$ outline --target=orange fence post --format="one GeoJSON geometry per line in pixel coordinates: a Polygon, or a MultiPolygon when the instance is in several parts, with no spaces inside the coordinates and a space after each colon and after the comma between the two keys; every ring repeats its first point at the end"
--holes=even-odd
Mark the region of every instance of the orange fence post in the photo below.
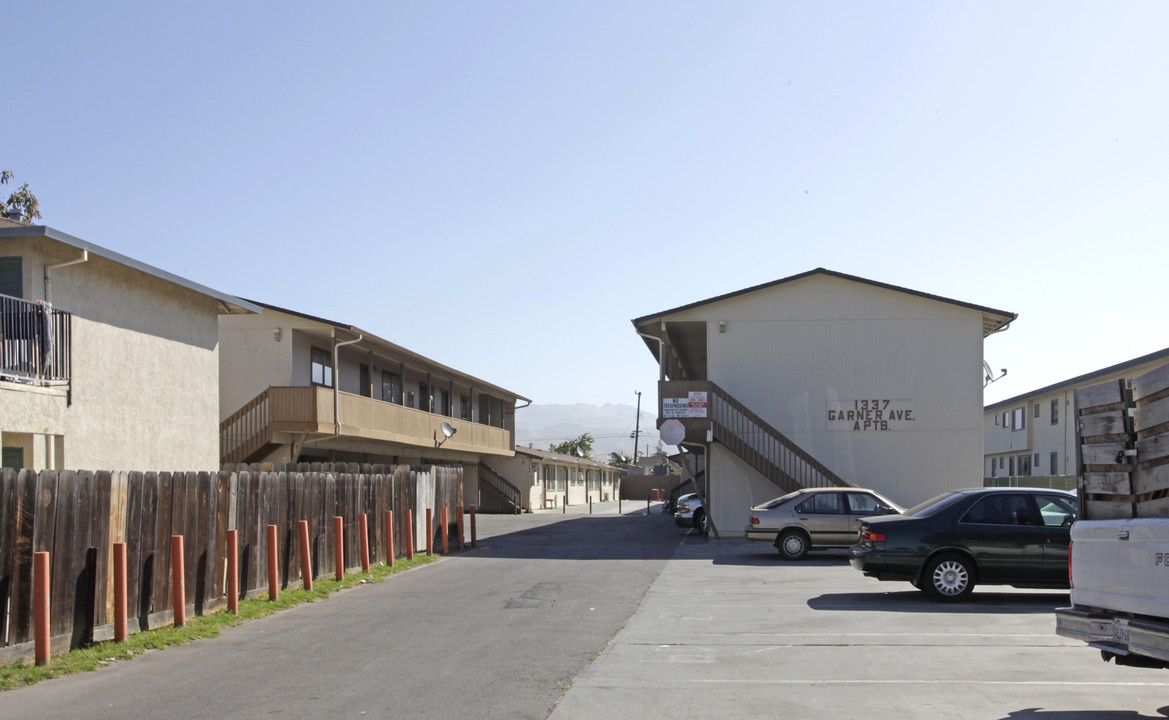
{"type": "Polygon", "coordinates": [[[363,513],[360,517],[359,529],[360,545],[361,564],[363,572],[368,573],[370,569],[370,561],[367,514],[363,513]]]}
{"type": "Polygon", "coordinates": [[[339,581],[343,580],[344,572],[344,531],[343,526],[344,520],[342,516],[334,516],[335,572],[335,579],[339,581]]]}
{"type": "Polygon", "coordinates": [[[279,586],[278,571],[278,548],[277,525],[269,524],[267,527],[267,542],[268,546],[267,550],[268,564],[268,594],[270,602],[278,599],[279,586]]]}
{"type": "Polygon", "coordinates": [[[477,538],[476,533],[476,506],[470,506],[470,528],[471,546],[476,548],[476,542],[477,538]]]}
{"type": "Polygon", "coordinates": [[[414,533],[412,513],[412,509],[405,509],[406,551],[407,560],[413,560],[414,556],[414,533]]]}
{"type": "Polygon", "coordinates": [[[442,549],[443,554],[449,554],[449,515],[447,506],[442,506],[440,515],[441,517],[442,549]]]}
{"type": "Polygon", "coordinates": [[[306,590],[310,591],[313,589],[310,551],[308,523],[305,519],[298,522],[299,530],[301,557],[302,587],[306,590]]]}
{"type": "Polygon", "coordinates": [[[48,552],[34,552],[33,576],[34,602],[33,606],[34,618],[35,648],[35,661],[37,665],[43,665],[48,662],[51,654],[50,647],[50,557],[48,552]]]}
{"type": "Polygon", "coordinates": [[[427,554],[432,555],[434,554],[434,539],[433,516],[433,508],[427,508],[426,515],[427,554]]]}
{"type": "Polygon", "coordinates": [[[457,545],[458,550],[464,549],[464,531],[463,508],[460,504],[456,508],[457,545]]]}
{"type": "Polygon", "coordinates": [[[185,580],[183,542],[183,535],[171,535],[172,600],[174,623],[174,627],[183,627],[185,623],[185,580]]]}
{"type": "Polygon", "coordinates": [[[230,528],[227,532],[227,581],[228,609],[231,614],[238,615],[239,590],[238,585],[239,578],[238,571],[238,531],[230,528]]]}
{"type": "Polygon", "coordinates": [[[127,559],[125,542],[118,542],[113,544],[114,575],[114,642],[123,642],[127,636],[127,584],[126,565],[127,559]]]}
{"type": "Polygon", "coordinates": [[[384,511],[384,516],[386,555],[386,565],[392,567],[394,564],[394,548],[393,525],[393,511],[384,511]]]}

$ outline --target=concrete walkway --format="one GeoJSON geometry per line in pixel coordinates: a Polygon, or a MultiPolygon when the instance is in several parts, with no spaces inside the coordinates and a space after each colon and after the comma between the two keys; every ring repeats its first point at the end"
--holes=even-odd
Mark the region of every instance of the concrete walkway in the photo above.
{"type": "Polygon", "coordinates": [[[977,588],[971,602],[960,605],[932,603],[906,583],[880,583],[853,570],[842,553],[820,554],[800,563],[781,562],[773,548],[737,540],[710,541],[690,534],[645,595],[637,611],[605,651],[578,676],[550,717],[554,720],[606,718],[655,718],[914,719],[918,718],[1124,720],[1169,717],[1169,672],[1121,667],[1101,662],[1098,652],[1054,635],[1053,608],[1067,604],[1067,594],[991,587],[977,588]]]}

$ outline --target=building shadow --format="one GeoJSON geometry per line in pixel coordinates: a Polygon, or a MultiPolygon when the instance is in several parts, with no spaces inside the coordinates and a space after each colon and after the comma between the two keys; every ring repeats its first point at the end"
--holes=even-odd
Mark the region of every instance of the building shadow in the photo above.
{"type": "Polygon", "coordinates": [[[1019,593],[977,589],[963,602],[941,602],[932,600],[919,590],[910,589],[904,591],[861,593],[830,593],[817,596],[808,600],[807,604],[810,609],[825,611],[869,611],[903,613],[984,614],[1052,614],[1055,608],[1069,605],[1069,595],[1065,592],[1033,592],[1019,593]]]}
{"type": "Polygon", "coordinates": [[[1029,708],[1013,711],[1000,720],[1161,720],[1169,716],[1169,705],[1156,710],[1157,715],[1147,715],[1137,711],[1125,710],[1052,710],[1036,708],[1029,708]]]}

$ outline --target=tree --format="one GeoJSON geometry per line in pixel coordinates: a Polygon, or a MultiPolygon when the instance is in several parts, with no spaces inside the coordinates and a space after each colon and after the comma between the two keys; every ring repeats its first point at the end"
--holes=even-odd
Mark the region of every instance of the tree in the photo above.
{"type": "Polygon", "coordinates": [[[631,457],[616,451],[610,452],[610,459],[608,464],[611,466],[619,466],[632,465],[633,461],[631,457]]]}
{"type": "Polygon", "coordinates": [[[554,444],[550,445],[550,451],[558,453],[591,459],[591,453],[594,440],[592,434],[585,432],[575,439],[567,440],[558,444],[554,444]]]}
{"type": "MultiPolygon", "coordinates": [[[[42,217],[39,207],[39,203],[36,197],[28,188],[28,184],[26,183],[10,194],[6,201],[0,202],[0,217],[8,218],[13,212],[20,212],[26,220],[34,220],[42,217]]],[[[4,185],[14,178],[12,170],[1,170],[0,175],[0,185],[4,185]]]]}

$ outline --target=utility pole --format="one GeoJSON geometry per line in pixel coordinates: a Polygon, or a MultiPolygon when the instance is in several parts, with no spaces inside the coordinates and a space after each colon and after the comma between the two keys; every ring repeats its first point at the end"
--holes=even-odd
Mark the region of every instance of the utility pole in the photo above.
{"type": "Polygon", "coordinates": [[[637,415],[635,423],[634,446],[633,464],[636,468],[638,455],[639,430],[640,416],[640,409],[641,391],[635,391],[637,398],[637,415]]]}

